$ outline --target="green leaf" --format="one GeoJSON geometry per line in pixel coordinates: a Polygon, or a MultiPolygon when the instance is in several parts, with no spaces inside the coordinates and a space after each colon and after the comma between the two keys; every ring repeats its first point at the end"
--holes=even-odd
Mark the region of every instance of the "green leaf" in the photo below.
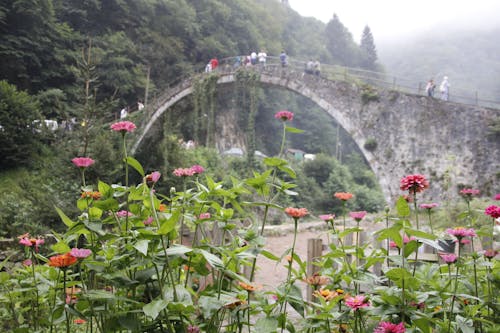
{"type": "Polygon", "coordinates": [[[134,248],[145,256],[147,256],[148,250],[149,240],[143,239],[144,240],[140,240],[134,244],[134,248]]]}
{"type": "Polygon", "coordinates": [[[68,252],[72,249],[65,243],[66,242],[60,241],[59,242],[51,246],[51,249],[59,254],[63,254],[68,252]]]}
{"type": "Polygon", "coordinates": [[[435,235],[418,230],[412,229],[405,229],[405,232],[410,236],[414,236],[420,238],[434,240],[438,237],[435,235]]]}
{"type": "Polygon", "coordinates": [[[285,125],[285,130],[290,133],[302,133],[305,131],[297,128],[286,126],[285,125]]]}
{"type": "Polygon", "coordinates": [[[175,211],[169,218],[165,220],[161,220],[160,223],[161,225],[158,231],[159,236],[160,235],[166,235],[175,229],[180,213],[179,211],[175,211]]]}
{"type": "Polygon", "coordinates": [[[397,212],[400,217],[406,217],[410,216],[410,208],[408,204],[408,203],[403,196],[400,196],[397,201],[396,204],[396,208],[397,212]]]}
{"type": "Polygon", "coordinates": [[[400,248],[402,247],[403,239],[400,233],[400,227],[396,225],[390,228],[384,229],[376,233],[380,236],[378,236],[377,241],[381,241],[386,239],[390,239],[394,241],[398,246],[400,248]]]}
{"type": "Polygon", "coordinates": [[[264,333],[275,333],[278,327],[278,323],[277,319],[268,317],[261,317],[256,321],[255,326],[255,332],[264,333]]]}
{"type": "Polygon", "coordinates": [[[296,285],[294,283],[289,290],[287,297],[288,301],[293,308],[303,317],[304,317],[304,302],[301,289],[296,285]]]}
{"type": "Polygon", "coordinates": [[[280,158],[274,157],[267,157],[263,159],[264,164],[271,167],[274,167],[286,165],[289,163],[285,160],[280,158]]]}
{"type": "Polygon", "coordinates": [[[161,299],[159,300],[155,300],[148,304],[144,306],[143,307],[143,311],[145,315],[150,317],[154,320],[156,319],[161,311],[167,307],[168,303],[168,301],[161,299]]]}
{"type": "Polygon", "coordinates": [[[85,210],[88,206],[88,199],[86,198],[81,198],[77,200],[77,208],[81,211],[85,210]]]}
{"type": "Polygon", "coordinates": [[[262,255],[271,260],[276,261],[280,261],[280,258],[270,252],[266,250],[262,250],[261,253],[262,255]]]}
{"type": "Polygon", "coordinates": [[[224,269],[224,266],[222,260],[218,257],[202,249],[197,250],[202,254],[207,261],[212,267],[220,269],[224,269]]]}
{"type": "Polygon", "coordinates": [[[405,269],[401,268],[395,268],[386,272],[385,275],[391,280],[395,282],[397,286],[401,288],[404,280],[405,286],[407,288],[413,289],[414,290],[418,288],[419,284],[418,280],[412,276],[412,274],[405,269]]]}
{"type": "Polygon", "coordinates": [[[403,254],[405,258],[416,251],[418,251],[417,250],[419,246],[417,241],[413,240],[404,245],[404,252],[403,254]]]}
{"type": "Polygon", "coordinates": [[[108,196],[111,189],[111,186],[99,180],[98,183],[98,190],[101,194],[103,196],[108,196]]]}
{"type": "Polygon", "coordinates": [[[296,177],[296,172],[291,168],[287,166],[278,166],[278,169],[288,174],[291,178],[295,179],[296,177]]]}
{"type": "Polygon", "coordinates": [[[431,333],[432,331],[432,325],[429,325],[429,319],[427,318],[419,318],[412,321],[416,324],[416,325],[422,332],[423,333],[431,333]]]}
{"type": "Polygon", "coordinates": [[[89,211],[88,211],[90,220],[91,219],[100,219],[102,216],[103,211],[100,208],[96,207],[90,207],[89,211]]]}
{"type": "Polygon", "coordinates": [[[128,165],[129,165],[133,168],[143,177],[145,176],[145,174],[142,165],[134,158],[130,156],[128,156],[126,161],[128,165]]]}
{"type": "Polygon", "coordinates": [[[171,256],[178,255],[182,255],[193,251],[193,249],[183,245],[174,245],[166,250],[167,254],[167,255],[171,256]]]}
{"type": "Polygon", "coordinates": [[[71,228],[75,223],[68,217],[65,214],[62,210],[57,207],[55,207],[56,210],[58,214],[62,220],[65,225],[69,228],[71,228]]]}

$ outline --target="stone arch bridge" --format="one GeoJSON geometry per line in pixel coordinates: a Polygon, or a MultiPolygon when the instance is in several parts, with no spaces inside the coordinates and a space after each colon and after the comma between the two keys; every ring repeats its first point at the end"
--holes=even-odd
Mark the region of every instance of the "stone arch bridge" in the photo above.
{"type": "MultiPolygon", "coordinates": [[[[358,79],[345,77],[343,73],[322,73],[321,77],[309,74],[291,66],[283,68],[277,64],[267,66],[263,69],[256,67],[246,67],[220,66],[217,70],[218,84],[234,84],[236,70],[258,70],[260,84],[281,87],[310,99],[333,118],[350,134],[378,179],[387,202],[393,202],[396,197],[403,194],[399,188],[399,180],[406,175],[418,173],[425,175],[431,181],[431,189],[423,193],[425,200],[441,201],[456,197],[457,191],[464,187],[479,188],[483,194],[500,192],[500,134],[492,131],[493,124],[499,124],[500,110],[472,105],[441,101],[437,99],[378,86],[375,80],[369,84],[358,79]]],[[[166,90],[153,104],[149,105],[142,124],[138,128],[132,152],[136,151],[152,126],[170,107],[193,92],[193,84],[200,76],[193,76],[166,90]]]]}

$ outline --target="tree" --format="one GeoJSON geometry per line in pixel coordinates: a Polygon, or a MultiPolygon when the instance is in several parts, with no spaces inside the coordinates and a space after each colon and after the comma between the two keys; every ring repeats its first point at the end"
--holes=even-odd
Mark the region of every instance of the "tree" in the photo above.
{"type": "Polygon", "coordinates": [[[340,21],[337,15],[334,13],[332,20],[329,21],[325,27],[326,43],[327,48],[336,62],[344,66],[355,66],[357,62],[357,54],[358,48],[353,39],[352,35],[340,21]]]}
{"type": "Polygon", "coordinates": [[[38,105],[30,95],[25,92],[18,91],[16,87],[4,80],[0,82],[0,143],[1,169],[7,169],[28,164],[31,157],[35,154],[38,140],[38,132],[32,128],[34,120],[39,119],[39,114],[38,105]]]}
{"type": "Polygon", "coordinates": [[[362,35],[360,47],[361,51],[361,67],[371,70],[375,70],[376,68],[377,54],[373,36],[369,27],[365,25],[362,35]]]}

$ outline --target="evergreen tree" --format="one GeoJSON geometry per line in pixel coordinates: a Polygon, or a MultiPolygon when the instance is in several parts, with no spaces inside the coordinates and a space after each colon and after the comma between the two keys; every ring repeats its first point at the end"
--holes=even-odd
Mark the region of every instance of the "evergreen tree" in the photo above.
{"type": "Polygon", "coordinates": [[[365,25],[362,35],[360,47],[361,51],[361,67],[371,70],[375,70],[376,68],[377,54],[373,36],[369,27],[365,25]]]}
{"type": "Polygon", "coordinates": [[[353,67],[357,65],[357,52],[359,49],[353,39],[352,35],[344,25],[340,21],[337,15],[335,13],[332,19],[327,24],[325,30],[326,45],[335,62],[339,63],[340,65],[353,67]]]}

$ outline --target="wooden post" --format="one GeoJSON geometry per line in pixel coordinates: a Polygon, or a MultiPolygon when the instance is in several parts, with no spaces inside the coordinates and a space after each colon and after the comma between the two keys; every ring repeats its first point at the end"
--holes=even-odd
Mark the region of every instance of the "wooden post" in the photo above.
{"type": "MultiPolygon", "coordinates": [[[[316,261],[321,257],[323,249],[322,239],[308,239],[307,246],[307,276],[311,276],[319,271],[320,268],[316,265],[312,264],[316,261]]],[[[313,296],[312,298],[313,288],[308,285],[307,288],[307,300],[312,302],[313,296]]]]}

